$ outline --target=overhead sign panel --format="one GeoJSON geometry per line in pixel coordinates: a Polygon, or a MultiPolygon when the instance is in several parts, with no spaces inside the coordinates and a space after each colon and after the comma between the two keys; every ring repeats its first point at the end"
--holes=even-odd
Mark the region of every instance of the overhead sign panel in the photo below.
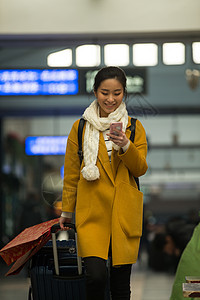
{"type": "MultiPolygon", "coordinates": [[[[147,72],[146,68],[123,68],[126,74],[127,80],[127,90],[128,94],[135,94],[139,93],[146,94],[147,92],[147,72]]],[[[81,68],[83,69],[79,69],[80,89],[79,93],[82,94],[88,94],[93,93],[93,89],[94,79],[99,69],[89,68],[91,69],[85,68],[81,68]]]]}
{"type": "MultiPolygon", "coordinates": [[[[99,69],[95,68],[81,68],[77,69],[10,69],[0,70],[0,96],[12,96],[31,95],[35,96],[44,95],[87,95],[93,93],[93,89],[94,79],[99,69]]],[[[128,94],[136,94],[138,93],[147,94],[147,72],[145,68],[124,68],[127,78],[127,90],[128,94]]]]}
{"type": "Polygon", "coordinates": [[[79,90],[78,75],[78,70],[74,69],[19,69],[8,69],[4,70],[0,70],[0,95],[4,96],[9,95],[73,95],[78,94],[79,90]]]}
{"type": "Polygon", "coordinates": [[[65,155],[67,139],[67,136],[30,136],[25,139],[25,153],[28,155],[65,155]]]}

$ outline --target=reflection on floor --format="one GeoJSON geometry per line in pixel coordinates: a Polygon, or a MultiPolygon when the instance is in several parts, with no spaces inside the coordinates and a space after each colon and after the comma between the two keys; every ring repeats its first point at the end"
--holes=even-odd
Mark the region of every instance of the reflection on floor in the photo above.
{"type": "MultiPolygon", "coordinates": [[[[131,300],[169,300],[172,284],[175,276],[164,272],[156,272],[149,270],[144,264],[138,263],[132,267],[133,269],[131,279],[132,295],[131,300]]],[[[28,300],[28,292],[30,283],[27,275],[26,270],[22,270],[20,274],[18,275],[7,277],[3,277],[8,268],[2,263],[0,265],[0,300],[28,300]]]]}

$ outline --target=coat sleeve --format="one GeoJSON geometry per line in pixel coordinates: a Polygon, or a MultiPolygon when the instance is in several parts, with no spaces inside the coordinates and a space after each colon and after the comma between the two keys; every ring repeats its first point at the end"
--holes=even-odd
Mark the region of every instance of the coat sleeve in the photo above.
{"type": "Polygon", "coordinates": [[[79,120],[74,123],[74,124],[72,128],[68,137],[66,151],[65,155],[64,172],[63,188],[62,199],[62,211],[69,212],[74,212],[76,201],[77,190],[77,186],[80,176],[80,162],[78,154],[78,126],[79,120]]]}
{"type": "Polygon", "coordinates": [[[136,127],[134,143],[130,143],[129,147],[125,153],[124,154],[122,150],[120,150],[118,154],[120,158],[128,169],[130,170],[131,174],[135,177],[139,177],[145,174],[148,168],[146,160],[147,150],[147,145],[146,134],[144,129],[140,121],[138,119],[136,122],[136,127]]]}

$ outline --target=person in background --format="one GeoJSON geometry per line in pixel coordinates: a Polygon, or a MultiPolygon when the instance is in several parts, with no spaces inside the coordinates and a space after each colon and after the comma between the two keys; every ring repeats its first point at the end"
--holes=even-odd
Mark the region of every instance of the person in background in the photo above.
{"type": "Polygon", "coordinates": [[[195,224],[191,224],[182,218],[176,218],[168,221],[165,226],[163,231],[159,232],[156,234],[151,246],[150,256],[150,260],[151,264],[150,265],[154,270],[158,270],[169,271],[175,272],[181,256],[187,244],[191,238],[193,231],[195,227],[195,224]]]}
{"type": "Polygon", "coordinates": [[[185,248],[181,256],[176,272],[175,279],[173,284],[171,293],[170,300],[184,300],[185,298],[183,295],[182,285],[185,281],[185,277],[188,276],[196,276],[200,277],[200,222],[195,228],[193,232],[192,236],[185,248]]]}
{"type": "Polygon", "coordinates": [[[192,224],[188,223],[184,220],[179,219],[181,220],[176,220],[169,222],[166,226],[166,239],[164,247],[164,252],[170,255],[173,255],[179,258],[179,259],[183,252],[193,233],[194,227],[195,229],[195,224],[192,224]]]}
{"type": "Polygon", "coordinates": [[[110,289],[113,300],[120,299],[130,299],[130,277],[132,264],[137,261],[140,239],[142,232],[142,194],[138,189],[134,178],[144,175],[148,168],[146,163],[147,145],[145,130],[139,120],[136,121],[135,137],[134,144],[129,140],[130,134],[131,119],[128,115],[125,102],[126,94],[126,76],[123,70],[117,67],[105,67],[98,72],[94,81],[94,93],[96,98],[84,112],[83,117],[86,121],[83,132],[83,159],[81,166],[78,154],[78,131],[79,119],[74,123],[68,138],[65,157],[63,193],[62,198],[62,213],[60,219],[61,230],[65,230],[64,223],[71,221],[71,213],[75,211],[76,217],[76,225],[78,237],[78,253],[84,260],[86,279],[86,300],[103,300],[108,279],[108,274],[106,261],[111,255],[110,282],[110,289]],[[110,133],[110,125],[114,122],[122,122],[122,130],[116,129],[114,133],[110,133]]]}

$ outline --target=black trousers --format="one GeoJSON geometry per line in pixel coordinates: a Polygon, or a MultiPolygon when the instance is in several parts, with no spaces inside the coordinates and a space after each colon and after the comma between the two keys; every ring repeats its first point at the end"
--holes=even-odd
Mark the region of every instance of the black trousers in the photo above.
{"type": "Polygon", "coordinates": [[[86,278],[86,290],[87,300],[105,300],[105,293],[106,287],[108,283],[108,279],[110,276],[110,288],[112,300],[130,300],[130,281],[131,269],[132,265],[122,265],[118,267],[110,266],[110,274],[108,274],[108,270],[107,265],[105,260],[98,257],[88,257],[84,259],[86,278]]]}

